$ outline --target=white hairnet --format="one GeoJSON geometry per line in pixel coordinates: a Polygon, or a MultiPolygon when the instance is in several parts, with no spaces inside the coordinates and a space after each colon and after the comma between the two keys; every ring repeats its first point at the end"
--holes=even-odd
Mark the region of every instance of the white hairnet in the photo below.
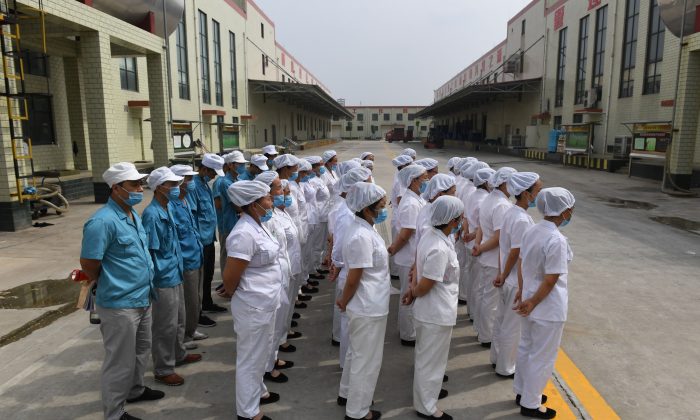
{"type": "Polygon", "coordinates": [[[536,200],[536,206],[541,213],[545,216],[558,216],[568,209],[574,207],[575,199],[572,193],[566,189],[559,187],[543,188],[539,193],[536,200]]]}
{"type": "Polygon", "coordinates": [[[321,157],[324,163],[327,162],[337,155],[336,151],[332,150],[326,150],[328,151],[324,151],[321,157]]]}
{"type": "Polygon", "coordinates": [[[311,163],[304,159],[300,159],[299,161],[298,168],[299,171],[310,171],[312,170],[311,163]]]}
{"type": "Polygon", "coordinates": [[[281,188],[283,189],[287,189],[289,186],[289,180],[287,179],[282,179],[281,182],[281,188]]]}
{"type": "Polygon", "coordinates": [[[465,170],[461,173],[464,178],[471,180],[473,180],[476,172],[481,169],[489,168],[488,164],[484,162],[479,161],[471,165],[467,166],[465,170]]]}
{"type": "Polygon", "coordinates": [[[359,182],[363,182],[367,180],[371,175],[371,171],[368,169],[360,167],[361,168],[354,168],[350,170],[341,177],[340,182],[340,186],[341,192],[347,193],[351,186],[359,182]]]}
{"type": "Polygon", "coordinates": [[[403,166],[413,162],[412,158],[410,156],[406,155],[400,155],[398,156],[392,160],[392,164],[397,168],[401,166],[403,166]]]}
{"type": "Polygon", "coordinates": [[[423,198],[427,200],[433,200],[438,193],[446,191],[452,187],[456,185],[455,180],[453,177],[446,174],[436,174],[429,182],[426,190],[424,194],[423,193],[423,198]]]}
{"type": "Polygon", "coordinates": [[[359,164],[363,163],[362,162],[362,159],[355,157],[350,159],[350,160],[357,162],[359,164]]]}
{"type": "Polygon", "coordinates": [[[483,168],[476,171],[473,176],[473,182],[475,186],[479,186],[487,182],[492,176],[496,171],[490,168],[483,168]]]}
{"type": "Polygon", "coordinates": [[[322,159],[320,156],[307,156],[309,157],[305,157],[305,160],[309,162],[311,165],[315,165],[321,163],[322,159]]]}
{"type": "Polygon", "coordinates": [[[464,204],[459,198],[452,196],[441,196],[432,203],[431,211],[432,211],[430,222],[431,222],[431,226],[438,226],[446,224],[463,214],[464,210],[464,204]]]}
{"type": "Polygon", "coordinates": [[[516,172],[510,176],[507,182],[507,190],[511,195],[515,196],[519,195],[526,190],[533,186],[539,179],[539,175],[533,172],[516,172]]]}
{"type": "Polygon", "coordinates": [[[508,167],[502,167],[498,168],[490,180],[489,178],[489,186],[493,189],[498,187],[504,183],[506,183],[508,179],[512,174],[518,172],[514,168],[508,167]]]}
{"type": "Polygon", "coordinates": [[[279,169],[285,167],[295,166],[299,164],[299,159],[293,155],[289,154],[283,154],[273,159],[273,163],[275,167],[279,169]]]}
{"type": "Polygon", "coordinates": [[[479,162],[477,159],[471,157],[467,157],[460,162],[458,168],[459,173],[461,176],[466,178],[465,174],[469,172],[470,168],[474,165],[479,162]]]}
{"type": "Polygon", "coordinates": [[[427,172],[425,168],[419,165],[411,164],[400,170],[398,174],[398,178],[401,186],[404,188],[408,188],[412,181],[427,172]]]}
{"type": "Polygon", "coordinates": [[[338,176],[342,177],[345,174],[351,170],[357,168],[359,168],[361,165],[357,162],[353,160],[347,160],[349,161],[344,161],[338,164],[338,168],[337,170],[338,176]]]}
{"type": "Polygon", "coordinates": [[[374,154],[370,152],[363,152],[360,156],[360,157],[362,160],[366,160],[368,156],[374,156],[374,154]]]}
{"type": "Polygon", "coordinates": [[[386,191],[376,184],[363,182],[358,182],[351,187],[348,192],[346,198],[346,204],[350,210],[354,213],[358,212],[367,207],[377,202],[386,196],[386,191]]]}
{"type": "Polygon", "coordinates": [[[361,165],[366,168],[371,169],[375,168],[374,167],[374,162],[371,160],[363,160],[361,165]]]}
{"type": "Polygon", "coordinates": [[[461,161],[461,158],[459,157],[453,157],[449,159],[447,163],[447,168],[451,170],[452,169],[461,161]]]}
{"type": "Polygon", "coordinates": [[[411,148],[405,148],[401,153],[402,155],[406,155],[412,157],[410,158],[415,159],[417,155],[415,150],[411,148]]]}
{"type": "Polygon", "coordinates": [[[416,160],[414,163],[418,165],[422,166],[427,170],[431,170],[437,168],[438,164],[438,161],[434,159],[430,158],[422,158],[424,159],[416,160]]]}
{"type": "Polygon", "coordinates": [[[245,180],[236,182],[230,185],[227,190],[227,194],[229,198],[236,206],[241,207],[249,204],[269,194],[271,190],[269,186],[259,181],[247,181],[245,180]]]}
{"type": "Polygon", "coordinates": [[[261,182],[269,186],[274,180],[278,178],[278,176],[277,172],[273,171],[266,171],[256,176],[254,180],[257,181],[261,182]]]}

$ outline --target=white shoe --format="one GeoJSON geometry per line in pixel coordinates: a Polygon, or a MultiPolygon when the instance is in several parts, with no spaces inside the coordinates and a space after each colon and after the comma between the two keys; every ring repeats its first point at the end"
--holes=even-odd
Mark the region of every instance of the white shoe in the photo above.
{"type": "Polygon", "coordinates": [[[198,345],[192,341],[184,343],[184,346],[186,350],[193,350],[198,348],[198,345]]]}
{"type": "Polygon", "coordinates": [[[197,340],[195,341],[207,339],[209,336],[206,334],[198,332],[200,331],[195,331],[193,335],[193,340],[197,340]]]}

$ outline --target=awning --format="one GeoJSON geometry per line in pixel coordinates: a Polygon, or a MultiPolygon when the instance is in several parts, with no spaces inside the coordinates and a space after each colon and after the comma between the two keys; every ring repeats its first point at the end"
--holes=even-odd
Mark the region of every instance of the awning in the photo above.
{"type": "Polygon", "coordinates": [[[343,117],[349,119],[353,119],[353,114],[331,97],[319,87],[315,85],[273,81],[257,80],[249,80],[250,92],[254,94],[259,94],[266,95],[267,98],[273,98],[294,105],[301,106],[323,115],[343,117]]]}
{"type": "Polygon", "coordinates": [[[487,99],[498,97],[511,96],[526,93],[540,93],[541,78],[531,79],[488,84],[478,84],[469,86],[458,91],[446,97],[416,113],[416,118],[434,117],[448,114],[477,105],[487,99]]]}

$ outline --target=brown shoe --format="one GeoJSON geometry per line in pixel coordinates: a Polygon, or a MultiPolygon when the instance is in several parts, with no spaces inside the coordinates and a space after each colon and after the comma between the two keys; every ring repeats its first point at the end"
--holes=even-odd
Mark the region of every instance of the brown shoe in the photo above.
{"type": "Polygon", "coordinates": [[[156,375],[155,380],[169,386],[179,386],[183,384],[184,384],[184,378],[183,378],[175,373],[171,373],[173,374],[160,376],[156,375]]]}
{"type": "Polygon", "coordinates": [[[183,360],[176,362],[176,366],[182,366],[182,365],[194,363],[202,360],[202,356],[201,354],[197,354],[191,353],[192,354],[187,354],[187,355],[183,360]]]}

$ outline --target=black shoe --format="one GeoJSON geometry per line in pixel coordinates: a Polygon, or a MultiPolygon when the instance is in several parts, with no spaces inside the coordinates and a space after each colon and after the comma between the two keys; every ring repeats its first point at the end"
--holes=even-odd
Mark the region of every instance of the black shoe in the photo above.
{"type": "Polygon", "coordinates": [[[446,398],[448,395],[448,391],[445,389],[441,389],[438,398],[439,400],[442,399],[446,398]]]}
{"type": "Polygon", "coordinates": [[[279,352],[288,353],[292,353],[296,351],[296,347],[290,344],[288,344],[287,347],[279,346],[278,350],[279,352]]]}
{"type": "Polygon", "coordinates": [[[142,419],[131,415],[126,412],[123,412],[122,417],[121,415],[120,420],[140,420],[142,419]]]}
{"type": "Polygon", "coordinates": [[[509,375],[503,375],[497,372],[494,373],[500,378],[507,379],[514,379],[514,373],[509,375]]]}
{"type": "Polygon", "coordinates": [[[298,309],[304,309],[308,307],[308,305],[306,303],[302,302],[298,302],[296,303],[295,304],[295,308],[298,309]]]}
{"type": "Polygon", "coordinates": [[[144,387],[143,393],[138,397],[127,399],[127,403],[135,403],[141,401],[151,401],[160,399],[165,396],[164,392],[157,390],[152,389],[148,387],[144,387]]]}
{"type": "Polygon", "coordinates": [[[295,332],[289,333],[287,335],[287,339],[294,339],[302,337],[302,333],[297,331],[293,331],[295,332]]]}
{"type": "Polygon", "coordinates": [[[444,412],[443,413],[440,417],[435,417],[431,415],[426,415],[416,411],[416,413],[419,417],[429,419],[449,420],[453,420],[453,417],[448,414],[444,412]]]}
{"type": "Polygon", "coordinates": [[[493,363],[491,365],[494,370],[496,367],[496,365],[497,364],[493,363]]]}
{"type": "Polygon", "coordinates": [[[415,340],[407,340],[401,339],[401,345],[404,346],[411,347],[415,347],[415,340]]]}
{"type": "Polygon", "coordinates": [[[390,278],[392,280],[399,280],[400,278],[399,276],[395,275],[391,275],[390,278]]]}
{"type": "Polygon", "coordinates": [[[275,369],[280,370],[288,369],[293,367],[294,366],[294,362],[292,361],[286,361],[285,359],[285,363],[284,365],[280,365],[278,364],[279,360],[279,358],[275,363],[275,369]]]}
{"type": "Polygon", "coordinates": [[[91,312],[89,316],[89,318],[90,324],[97,325],[98,325],[102,322],[101,321],[98,314],[95,312],[91,312]]]}
{"type": "Polygon", "coordinates": [[[214,303],[212,303],[212,304],[204,306],[203,304],[202,308],[202,312],[207,313],[218,313],[227,312],[227,309],[214,303]]]}
{"type": "Polygon", "coordinates": [[[310,274],[309,277],[311,279],[317,280],[321,280],[325,278],[325,276],[318,274],[310,274]]]}
{"type": "MultiPolygon", "coordinates": [[[[541,404],[545,404],[546,403],[548,398],[547,396],[543,394],[541,397],[541,404]]],[[[515,401],[516,405],[520,405],[521,397],[521,396],[522,395],[518,394],[515,399],[515,401]]]]}
{"type": "Polygon", "coordinates": [[[329,273],[329,270],[321,269],[316,269],[317,273],[324,275],[329,273]]]}
{"type": "Polygon", "coordinates": [[[487,342],[485,343],[480,343],[481,346],[485,348],[490,348],[491,346],[491,342],[487,342]]]}
{"type": "Polygon", "coordinates": [[[300,318],[301,317],[300,314],[295,312],[296,313],[293,313],[292,319],[296,319],[295,320],[300,318]]]}
{"type": "MultiPolygon", "coordinates": [[[[237,416],[237,420],[253,420],[252,418],[248,418],[240,416],[237,416]]],[[[271,418],[265,415],[262,416],[261,420],[272,420],[271,418]]]]}
{"type": "Polygon", "coordinates": [[[448,375],[444,375],[443,377],[443,381],[442,381],[443,383],[448,382],[449,378],[448,375]]]}
{"type": "Polygon", "coordinates": [[[319,286],[320,282],[316,280],[308,280],[307,283],[308,285],[316,287],[317,286],[319,286]]]}
{"type": "MultiPolygon", "coordinates": [[[[371,418],[368,420],[377,420],[381,418],[381,412],[374,410],[370,410],[371,418]]],[[[344,416],[345,420],[361,420],[365,418],[354,418],[347,415],[344,416]]]]}
{"type": "Polygon", "coordinates": [[[298,326],[298,325],[297,321],[292,320],[290,325],[291,325],[292,328],[294,328],[298,326]]]}
{"type": "Polygon", "coordinates": [[[306,301],[310,301],[312,298],[312,296],[308,295],[300,295],[299,297],[298,295],[298,300],[302,302],[302,303],[306,301]]]}
{"type": "Polygon", "coordinates": [[[280,400],[280,396],[278,393],[270,392],[269,391],[269,396],[266,398],[260,398],[260,405],[264,405],[274,403],[280,400]]]}
{"type": "Polygon", "coordinates": [[[336,339],[332,339],[331,342],[332,346],[338,347],[340,346],[340,342],[335,340],[336,339]]]}
{"type": "Polygon", "coordinates": [[[198,324],[199,327],[210,328],[216,326],[217,324],[215,321],[208,317],[204,315],[200,315],[199,319],[198,324]]]}
{"type": "Polygon", "coordinates": [[[301,285],[301,290],[303,293],[314,294],[319,292],[319,289],[315,287],[312,287],[304,285],[302,287],[301,285]]]}
{"type": "Polygon", "coordinates": [[[466,300],[458,299],[458,305],[463,306],[467,304],[466,300]]]}
{"type": "Polygon", "coordinates": [[[550,408],[546,408],[546,412],[542,412],[538,409],[532,409],[526,408],[521,406],[520,413],[522,416],[534,418],[547,419],[553,419],[556,415],[556,411],[550,408]]]}
{"type": "MultiPolygon", "coordinates": [[[[337,399],[337,404],[340,406],[346,406],[347,404],[347,398],[345,398],[338,396],[337,399]]],[[[374,399],[373,401],[372,399],[371,405],[374,405],[375,403],[374,399]]]]}
{"type": "Polygon", "coordinates": [[[276,377],[273,377],[271,373],[267,371],[264,375],[264,380],[268,380],[269,381],[279,383],[284,383],[288,382],[288,378],[285,374],[281,373],[276,377]]]}

